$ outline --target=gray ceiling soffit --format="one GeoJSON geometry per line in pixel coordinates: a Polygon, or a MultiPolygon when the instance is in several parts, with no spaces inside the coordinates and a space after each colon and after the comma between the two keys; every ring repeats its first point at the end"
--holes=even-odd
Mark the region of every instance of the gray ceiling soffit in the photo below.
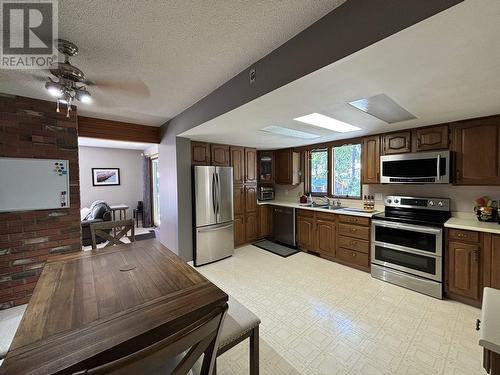
{"type": "Polygon", "coordinates": [[[462,0],[437,0],[433,1],[411,0],[349,0],[260,60],[163,125],[167,134],[179,134],[249,102],[280,87],[330,64],[436,14],[464,1],[462,0]],[[249,74],[251,68],[256,68],[256,80],[250,85],[249,74]]]}
{"type": "Polygon", "coordinates": [[[385,94],[379,94],[374,96],[353,101],[348,103],[349,104],[357,109],[369,114],[377,118],[390,124],[409,120],[417,118],[416,117],[398,104],[395,101],[385,94]]]}

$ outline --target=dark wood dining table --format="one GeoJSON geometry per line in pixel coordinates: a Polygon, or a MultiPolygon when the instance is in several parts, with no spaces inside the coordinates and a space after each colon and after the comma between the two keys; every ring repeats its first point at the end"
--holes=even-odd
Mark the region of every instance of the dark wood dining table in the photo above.
{"type": "Polygon", "coordinates": [[[0,374],[35,374],[70,373],[84,369],[90,366],[111,360],[149,345],[192,323],[217,306],[223,306],[228,300],[227,294],[221,290],[157,240],[146,240],[102,249],[57,255],[49,258],[40,277],[9,351],[0,370],[0,374]]]}

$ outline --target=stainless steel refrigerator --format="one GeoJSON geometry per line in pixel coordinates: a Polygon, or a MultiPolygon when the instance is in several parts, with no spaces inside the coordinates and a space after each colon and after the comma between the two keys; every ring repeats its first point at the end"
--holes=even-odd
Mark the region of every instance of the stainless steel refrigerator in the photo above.
{"type": "Polygon", "coordinates": [[[216,261],[231,256],[234,252],[233,201],[233,174],[232,167],[200,166],[193,167],[194,203],[194,224],[195,222],[194,235],[194,265],[198,266],[216,261]]]}

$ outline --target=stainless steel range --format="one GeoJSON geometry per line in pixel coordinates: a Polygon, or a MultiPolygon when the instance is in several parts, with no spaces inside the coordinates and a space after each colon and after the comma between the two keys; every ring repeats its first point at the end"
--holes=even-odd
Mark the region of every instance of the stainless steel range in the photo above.
{"type": "Polygon", "coordinates": [[[398,285],[441,299],[443,294],[443,240],[444,224],[451,216],[449,199],[443,198],[427,198],[396,196],[388,196],[384,198],[385,212],[372,217],[371,246],[371,273],[373,277],[398,285]]]}

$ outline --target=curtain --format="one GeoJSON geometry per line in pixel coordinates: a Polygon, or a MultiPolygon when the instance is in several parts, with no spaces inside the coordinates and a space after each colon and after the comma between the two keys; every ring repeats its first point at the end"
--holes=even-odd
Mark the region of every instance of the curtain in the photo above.
{"type": "Polygon", "coordinates": [[[152,227],[152,197],[151,174],[151,160],[148,156],[144,156],[143,159],[143,227],[152,227]]]}

